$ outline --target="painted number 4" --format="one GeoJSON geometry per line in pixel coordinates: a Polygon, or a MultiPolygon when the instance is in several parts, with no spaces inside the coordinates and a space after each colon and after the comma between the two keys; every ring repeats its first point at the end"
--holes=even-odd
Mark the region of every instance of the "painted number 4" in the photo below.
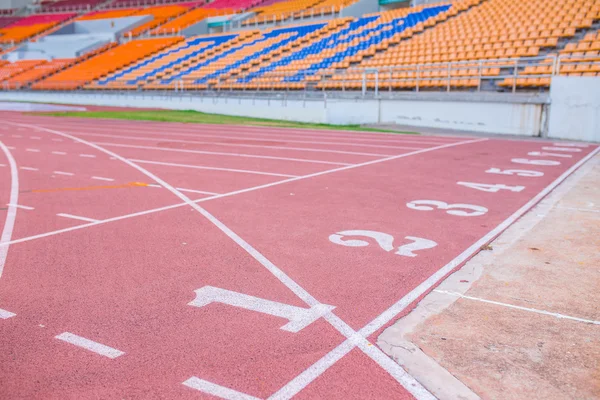
{"type": "MultiPolygon", "coordinates": [[[[338,232],[329,236],[329,240],[333,243],[344,246],[351,247],[364,247],[370,244],[368,241],[355,239],[345,239],[346,236],[362,237],[371,238],[385,251],[390,252],[395,249],[393,236],[382,232],[366,230],[348,230],[338,232]]],[[[412,236],[407,236],[404,238],[412,243],[405,244],[397,248],[395,254],[408,257],[415,257],[418,255],[414,251],[429,249],[437,246],[436,242],[431,240],[412,236]]]]}

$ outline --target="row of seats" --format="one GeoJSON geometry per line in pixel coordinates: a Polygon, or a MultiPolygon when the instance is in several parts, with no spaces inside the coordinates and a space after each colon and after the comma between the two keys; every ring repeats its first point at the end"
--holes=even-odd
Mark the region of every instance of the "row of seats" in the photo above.
{"type": "Polygon", "coordinates": [[[50,3],[47,3],[42,6],[42,12],[53,12],[65,10],[88,10],[93,8],[106,1],[104,0],[61,0],[50,3]]]}
{"type": "Polygon", "coordinates": [[[167,37],[165,38],[142,39],[132,41],[122,44],[63,70],[33,85],[32,88],[42,89],[69,90],[81,87],[108,74],[121,69],[139,60],[143,59],[164,49],[182,40],[182,37],[167,37]]]}
{"type": "Polygon", "coordinates": [[[287,20],[291,18],[299,18],[312,16],[327,15],[334,13],[338,13],[341,9],[355,2],[357,0],[290,0],[286,1],[277,1],[270,4],[264,4],[252,10],[257,16],[242,21],[242,26],[255,25],[265,23],[274,23],[287,20]]]}
{"type": "Polygon", "coordinates": [[[61,14],[37,14],[24,17],[18,19],[0,29],[0,43],[6,44],[14,42],[16,43],[28,39],[62,23],[76,16],[74,13],[63,13],[61,14]]]}

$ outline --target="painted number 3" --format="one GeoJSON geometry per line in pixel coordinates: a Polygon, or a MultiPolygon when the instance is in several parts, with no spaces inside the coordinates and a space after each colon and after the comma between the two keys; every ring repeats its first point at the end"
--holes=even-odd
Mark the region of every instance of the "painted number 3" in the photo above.
{"type": "Polygon", "coordinates": [[[415,200],[405,204],[408,208],[416,210],[429,211],[436,209],[446,210],[446,213],[451,215],[468,217],[485,215],[488,210],[487,208],[480,206],[468,204],[449,204],[441,201],[429,200],[415,200]]]}
{"type": "MultiPolygon", "coordinates": [[[[329,240],[333,243],[344,246],[351,247],[364,247],[370,244],[368,241],[355,239],[345,239],[345,236],[354,236],[372,238],[384,251],[391,252],[394,248],[394,237],[389,234],[376,231],[364,230],[347,230],[338,232],[329,236],[329,240]]],[[[417,257],[414,251],[432,248],[437,246],[437,242],[430,240],[412,236],[406,236],[405,239],[412,242],[401,246],[396,250],[395,254],[408,257],[417,257]]]]}

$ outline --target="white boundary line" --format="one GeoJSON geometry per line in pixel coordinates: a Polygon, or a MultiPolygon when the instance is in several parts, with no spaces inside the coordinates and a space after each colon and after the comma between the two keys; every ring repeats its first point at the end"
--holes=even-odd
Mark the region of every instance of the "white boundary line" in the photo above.
{"type": "Polygon", "coordinates": [[[60,214],[56,214],[56,215],[61,217],[79,220],[83,221],[96,223],[100,221],[95,219],[69,214],[63,213],[58,213],[60,214]]]}
{"type": "Polygon", "coordinates": [[[211,382],[195,377],[192,377],[183,382],[183,386],[184,385],[188,387],[208,394],[228,400],[259,400],[258,398],[245,394],[223,386],[215,384],[211,382]]]}
{"type": "Polygon", "coordinates": [[[7,310],[1,309],[0,310],[0,319],[7,319],[16,316],[16,314],[7,310]]]}
{"type": "Polygon", "coordinates": [[[99,343],[78,335],[69,332],[65,332],[55,336],[55,338],[65,342],[85,349],[106,357],[114,359],[126,353],[106,345],[99,343]]]}
{"type": "Polygon", "coordinates": [[[18,202],[19,187],[18,170],[16,162],[8,148],[0,140],[0,148],[4,153],[10,167],[11,181],[11,185],[8,209],[2,233],[0,237],[0,277],[2,276],[11,240],[18,208],[15,206],[18,202]]]}
{"type": "MultiPolygon", "coordinates": [[[[578,168],[600,151],[600,147],[598,147],[574,165],[527,203],[492,230],[435,273],[389,308],[361,329],[358,333],[363,337],[368,337],[384,326],[411,304],[434,287],[439,281],[472,256],[484,245],[489,242],[503,231],[561,183],[578,168]]],[[[350,340],[346,340],[304,371],[274,394],[271,398],[288,398],[298,393],[315,379],[332,366],[344,355],[354,348],[350,340]]]]}
{"type": "Polygon", "coordinates": [[[6,205],[10,207],[14,207],[26,210],[33,210],[36,208],[32,207],[18,204],[10,203],[6,205]]]}
{"type": "Polygon", "coordinates": [[[519,310],[524,311],[531,312],[554,317],[560,319],[566,319],[591,324],[600,325],[600,321],[590,320],[547,311],[538,309],[519,306],[506,303],[489,300],[465,295],[455,292],[435,289],[434,292],[448,295],[470,300],[486,303],[519,310]]]}
{"type": "Polygon", "coordinates": [[[91,179],[99,180],[103,181],[107,181],[111,182],[115,180],[113,178],[109,178],[96,176],[92,176],[91,179]]]}
{"type": "Polygon", "coordinates": [[[148,160],[132,159],[128,159],[129,161],[141,164],[148,164],[165,166],[185,168],[208,170],[231,172],[261,175],[269,176],[293,178],[299,176],[295,175],[265,172],[252,170],[236,169],[204,166],[184,164],[165,162],[148,160]]]}

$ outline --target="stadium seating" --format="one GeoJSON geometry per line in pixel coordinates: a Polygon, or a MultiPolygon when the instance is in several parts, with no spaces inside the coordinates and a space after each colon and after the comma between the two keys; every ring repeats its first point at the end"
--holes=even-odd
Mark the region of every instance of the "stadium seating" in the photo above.
{"type": "Polygon", "coordinates": [[[89,10],[106,1],[104,0],[59,0],[42,6],[42,12],[56,12],[67,11],[69,12],[81,10],[89,10]]]}
{"type": "Polygon", "coordinates": [[[11,63],[7,63],[4,65],[0,66],[0,82],[4,82],[14,76],[33,68],[38,65],[45,63],[45,60],[24,60],[11,63]]]}
{"type": "Polygon", "coordinates": [[[199,8],[195,8],[180,16],[169,21],[152,31],[151,33],[170,32],[178,32],[208,17],[219,15],[231,14],[234,10],[224,9],[199,8]]]}
{"type": "Polygon", "coordinates": [[[131,16],[136,14],[142,10],[141,8],[126,8],[124,9],[117,9],[103,10],[93,11],[89,13],[80,16],[77,20],[81,21],[88,20],[104,19],[121,18],[131,16]]]}
{"type": "MultiPolygon", "coordinates": [[[[27,86],[28,85],[39,80],[47,75],[61,69],[73,61],[66,59],[56,59],[49,62],[43,61],[36,64],[32,62],[33,66],[32,68],[23,69],[22,71],[16,74],[12,75],[12,77],[3,81],[3,86],[13,89],[27,86]]],[[[0,67],[0,74],[2,73],[2,69],[0,67]]]]}
{"type": "Polygon", "coordinates": [[[23,17],[5,16],[0,16],[0,29],[8,26],[16,22],[23,17]]]}
{"type": "Polygon", "coordinates": [[[21,18],[0,30],[0,43],[9,43],[13,42],[17,43],[30,38],[62,23],[77,15],[73,13],[64,13],[60,14],[36,14],[21,18]]]}
{"type": "Polygon", "coordinates": [[[345,6],[352,4],[356,0],[291,0],[287,1],[273,1],[269,4],[263,4],[252,11],[258,15],[243,21],[242,26],[254,25],[264,23],[270,23],[288,20],[294,18],[308,17],[314,15],[327,15],[338,12],[345,6]]]}
{"type": "Polygon", "coordinates": [[[108,51],[99,54],[49,77],[33,85],[32,88],[43,89],[66,90],[75,89],[135,62],[160,51],[184,39],[180,37],[165,37],[167,38],[143,39],[128,42],[115,47],[108,51]]]}

